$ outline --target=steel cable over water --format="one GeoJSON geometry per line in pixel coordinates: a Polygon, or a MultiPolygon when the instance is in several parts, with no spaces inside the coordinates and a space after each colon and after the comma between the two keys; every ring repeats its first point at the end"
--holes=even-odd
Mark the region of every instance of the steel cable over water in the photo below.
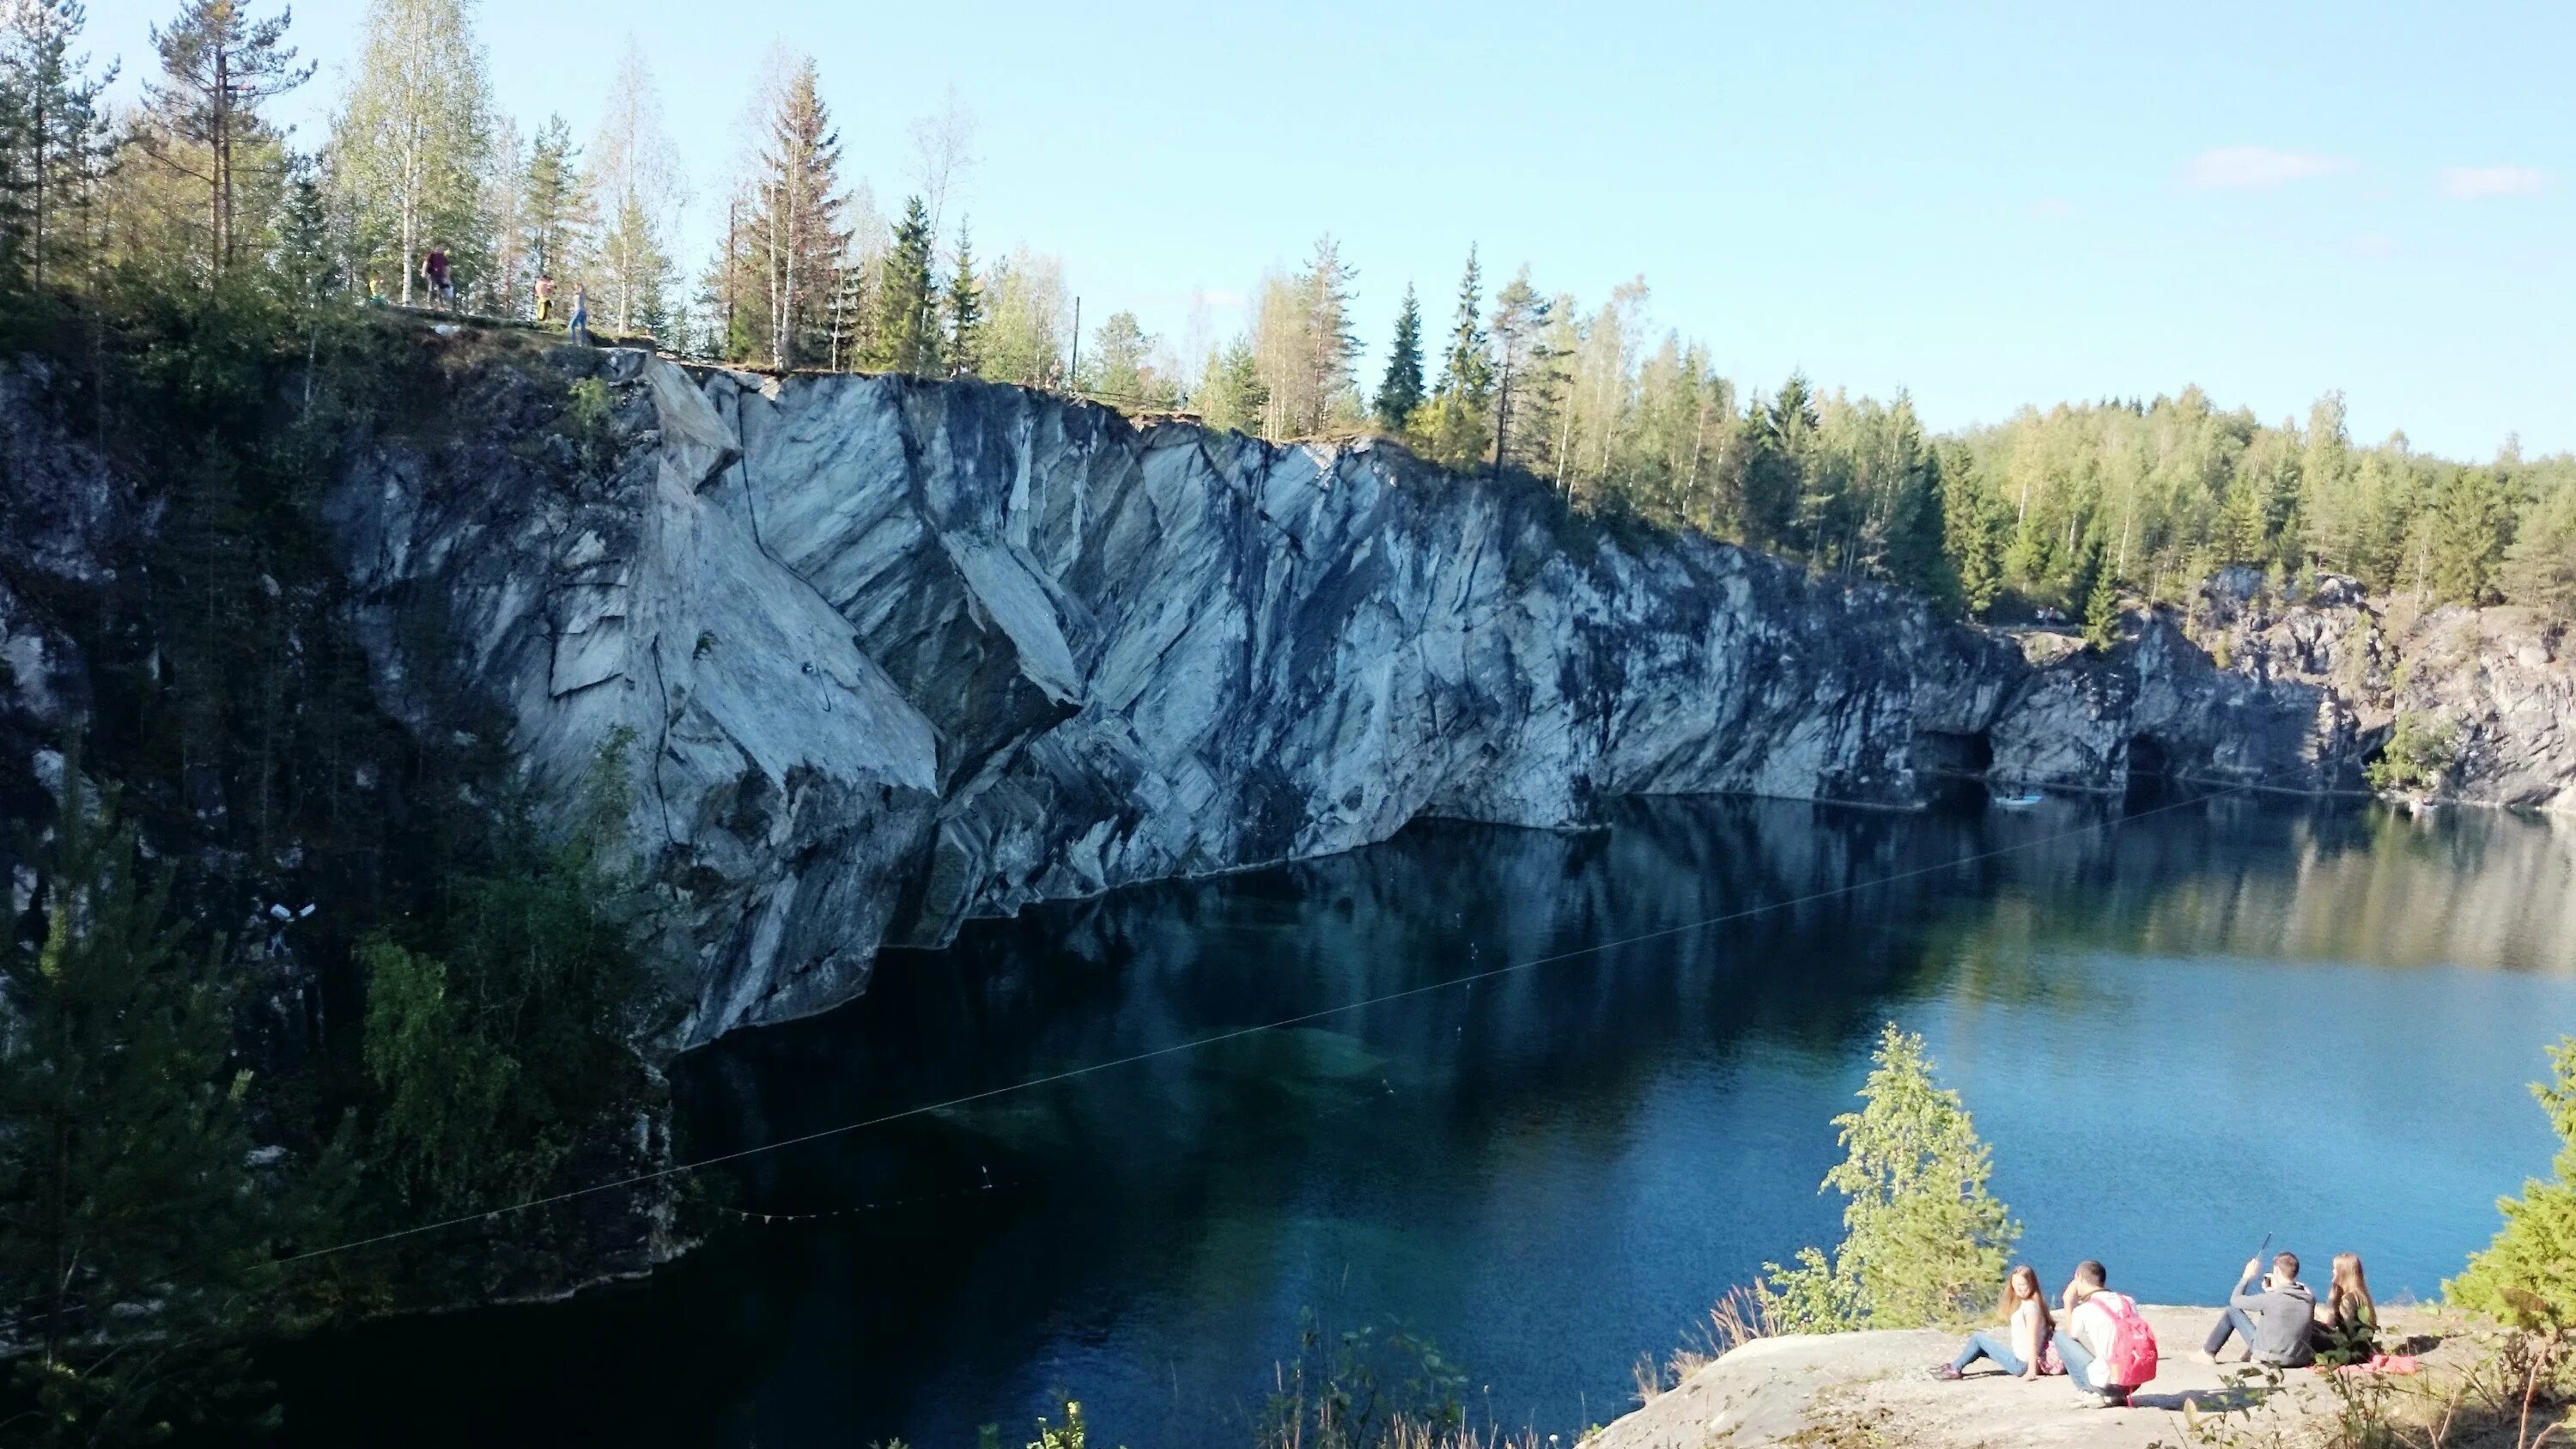
{"type": "MultiPolygon", "coordinates": [[[[654,1170],[279,1257],[261,1266],[278,1267],[532,1210],[639,1185],[1133,1065],[1567,961],[1684,934],[1906,881],[1931,876],[2092,834],[2135,820],[2262,789],[2267,776],[2067,830],[1941,862],[1725,912],[1698,920],[1577,947],[1253,1025],[1231,1029],[931,1103],[927,1103],[654,1170]]],[[[827,1216],[750,1213],[752,1217],[827,1216]]]]}

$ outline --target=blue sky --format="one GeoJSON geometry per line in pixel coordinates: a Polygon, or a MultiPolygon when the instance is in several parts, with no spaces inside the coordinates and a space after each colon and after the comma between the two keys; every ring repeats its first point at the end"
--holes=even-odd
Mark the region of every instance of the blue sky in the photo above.
{"type": "MultiPolygon", "coordinates": [[[[2516,430],[2528,454],[2576,446],[2576,4],[1696,5],[1652,1],[1119,5],[520,0],[479,10],[500,103],[528,124],[557,109],[587,134],[628,31],[645,47],[700,200],[687,254],[702,257],[750,83],[776,42],[815,54],[854,175],[899,198],[909,166],[907,127],[955,86],[980,128],[965,202],[983,255],[1020,241],[1062,255],[1088,320],[1125,306],[1177,343],[1200,291],[1219,335],[1242,326],[1235,300],[1329,229],[1359,270],[1360,318],[1374,352],[1410,279],[1442,326],[1467,244],[1595,307],[1618,281],[1644,274],[1652,323],[1705,339],[1728,375],[1767,388],[1792,369],[1864,393],[1909,389],[1937,427],[2000,419],[2023,403],[2172,392],[2190,382],[2276,421],[2339,386],[2365,442],[2402,427],[2419,448],[2483,459],[2516,430]]],[[[356,50],[360,0],[307,1],[294,28],[323,73],[286,111],[316,141],[356,50]]],[[[146,29],[173,0],[91,0],[92,48],[147,69],[146,29]]]]}

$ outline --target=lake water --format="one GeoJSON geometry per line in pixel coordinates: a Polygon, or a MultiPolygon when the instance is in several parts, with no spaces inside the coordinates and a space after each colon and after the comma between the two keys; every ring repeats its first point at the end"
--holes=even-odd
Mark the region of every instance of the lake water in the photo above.
{"type": "Polygon", "coordinates": [[[2023,1251],[2054,1283],[2079,1256],[2103,1257],[2115,1284],[2155,1301],[2210,1301],[2267,1231],[2318,1266],[2338,1248],[2363,1252],[2382,1299],[2428,1294],[2495,1230],[2494,1198],[2547,1168],[2553,1140],[2525,1088],[2576,1015],[2576,831],[2493,812],[2444,812],[2430,819],[2227,796],[2130,818],[2099,802],[1902,815],[1760,801],[1636,802],[1602,832],[1563,835],[1429,822],[1378,849],[1284,869],[1134,890],[972,927],[952,951],[887,957],[868,997],[829,1017],[729,1039],[679,1064],[687,1153],[723,1152],[1614,940],[1665,934],[743,1160],[715,1184],[742,1210],[837,1217],[733,1226],[653,1280],[560,1305],[416,1319],[307,1343],[279,1360],[293,1443],[854,1446],[899,1436],[918,1449],[963,1449],[992,1421],[1017,1445],[1057,1391],[1083,1399],[1103,1447],[1238,1446],[1303,1323],[1418,1331],[1467,1368],[1478,1415],[1566,1435],[1629,1407],[1631,1362],[1679,1343],[1723,1289],[1835,1231],[1839,1202],[1815,1191],[1882,1022],[1921,1031],[1996,1152],[1995,1187],[2028,1225],[2023,1251]],[[1711,927],[1690,922],[1879,881],[1711,927]],[[2295,1083],[2268,1067],[2288,1047],[2307,1066],[2295,1083]]]}

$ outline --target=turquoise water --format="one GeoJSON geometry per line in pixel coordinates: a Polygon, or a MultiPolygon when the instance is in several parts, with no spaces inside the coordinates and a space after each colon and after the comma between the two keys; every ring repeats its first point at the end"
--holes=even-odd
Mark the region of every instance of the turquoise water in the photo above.
{"type": "Polygon", "coordinates": [[[557,1306],[442,1316],[318,1340],[278,1359],[293,1442],[759,1445],[970,1445],[981,1422],[1022,1433],[1057,1391],[1083,1399],[1104,1446],[1240,1444],[1302,1322],[1417,1330],[1469,1369],[1478,1414],[1565,1435],[1629,1407],[1631,1362],[1679,1342],[1722,1290],[1834,1230],[1838,1204],[1815,1191],[1882,1021],[1921,1031],[1996,1151],[1996,1187],[2028,1225],[2023,1252],[2050,1274],[2098,1255],[2119,1285],[2154,1300],[2209,1300],[2265,1232],[2317,1262],[2345,1247],[2363,1252],[2383,1298],[2429,1293],[2494,1231],[2494,1198],[2547,1166],[2553,1139],[2523,1087],[2576,1016],[2576,832],[2502,814],[2320,809],[2233,796],[2126,820],[2099,803],[1903,816],[1768,802],[1640,802],[1581,836],[1429,823],[1380,848],[1291,868],[1131,891],[972,927],[950,952],[890,955],[868,997],[829,1017],[729,1039],[679,1066],[688,1152],[716,1153],[1612,940],[1668,934],[745,1160],[717,1186],[744,1210],[825,1219],[733,1226],[654,1280],[557,1306]],[[1719,926],[1689,922],[1894,877],[1719,926]]]}

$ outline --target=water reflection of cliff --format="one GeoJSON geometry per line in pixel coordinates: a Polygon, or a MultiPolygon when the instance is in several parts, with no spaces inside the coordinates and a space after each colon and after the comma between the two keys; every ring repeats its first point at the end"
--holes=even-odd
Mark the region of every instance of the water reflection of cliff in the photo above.
{"type": "MultiPolygon", "coordinates": [[[[2126,819],[2099,801],[1927,816],[1752,800],[1627,802],[1598,833],[1557,834],[1425,821],[1386,846],[1256,874],[1154,885],[972,926],[953,951],[885,957],[869,996],[830,1016],[728,1038],[678,1065],[692,1154],[749,1147],[1068,1072],[1065,1079],[739,1161],[710,1186],[755,1211],[800,1212],[953,1194],[791,1228],[736,1228],[642,1286],[560,1307],[390,1324],[294,1364],[300,1443],[339,1443],[393,1398],[414,1406],[404,1445],[531,1435],[699,1446],[818,1442],[970,1443],[980,1422],[1027,1422],[1053,1386],[1076,1386],[1121,1441],[1144,1446],[1234,1442],[1309,1305],[1346,1325],[1402,1319],[1574,1425],[1620,1389],[1630,1356],[1697,1319],[1716,1289],[1831,1231],[1836,1204],[1813,1193],[1876,1024],[1892,1015],[1932,1031],[2048,1231],[2047,1195],[2076,1171],[2046,1092],[2079,1074],[2048,1039],[2062,1012],[2134,1011],[2164,1050],[2223,1055],[2270,1010],[2328,1031],[2340,1012],[2453,1012],[2449,1040],[2551,1015],[2576,967],[2576,839],[2541,822],[2470,811],[2425,820],[2226,796],[2126,819]],[[2398,970],[2331,978],[2270,969],[2300,959],[2486,967],[2484,977],[2398,970]],[[1294,1027],[1168,1052],[1205,1036],[1311,1013],[1294,1027]]],[[[2388,1230],[2466,1244],[2489,1227],[2487,1203],[2522,1170],[2520,1060],[2465,1087],[2460,1063],[2431,1061],[2387,1092],[2346,1081],[2304,1120],[2301,1142],[2328,1156],[2388,1151],[2409,1166],[2371,1205],[2388,1230]]],[[[2140,1282],[2197,1250],[2144,1222],[2120,1230],[2140,1282]]],[[[2185,1209],[2207,1141],[2197,1126],[2159,1179],[2185,1209]]],[[[2200,1111],[2223,1113],[2231,1088],[2213,1067],[2200,1111]]],[[[2286,1202],[2314,1198],[2302,1164],[2286,1202]]]]}

